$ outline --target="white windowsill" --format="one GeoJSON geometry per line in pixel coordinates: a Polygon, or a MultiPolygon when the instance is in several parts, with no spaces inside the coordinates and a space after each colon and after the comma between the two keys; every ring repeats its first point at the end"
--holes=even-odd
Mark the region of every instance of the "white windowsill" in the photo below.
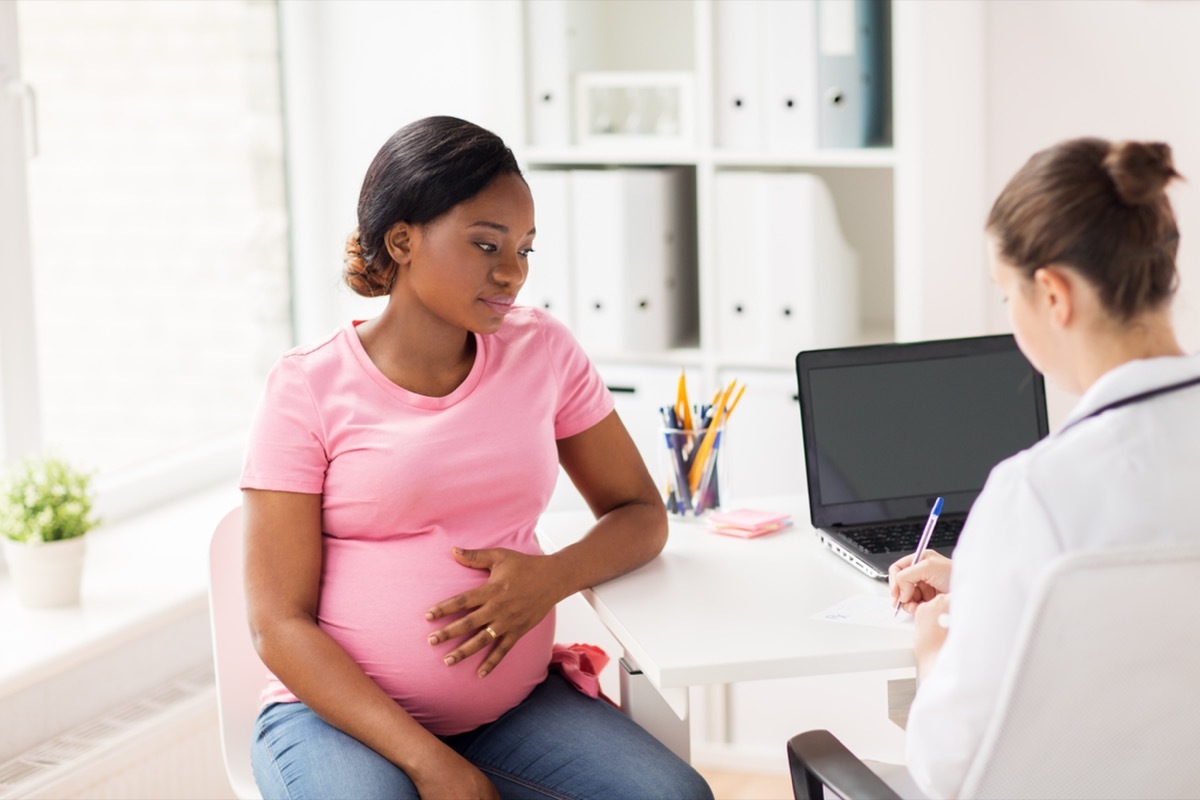
{"type": "MultiPolygon", "coordinates": [[[[207,614],[208,544],[217,522],[242,499],[234,482],[229,480],[88,533],[81,604],[74,608],[38,610],[21,608],[6,568],[0,574],[0,701],[51,683],[54,679],[103,658],[111,658],[121,649],[170,629],[180,621],[207,614]]],[[[168,676],[155,673],[175,666],[179,656],[166,656],[160,665],[143,663],[129,666],[144,673],[138,680],[150,685],[168,676]]],[[[187,658],[202,657],[210,645],[193,634],[187,640],[187,658]]],[[[100,687],[81,686],[73,679],[63,691],[79,693],[95,691],[100,687]]]]}

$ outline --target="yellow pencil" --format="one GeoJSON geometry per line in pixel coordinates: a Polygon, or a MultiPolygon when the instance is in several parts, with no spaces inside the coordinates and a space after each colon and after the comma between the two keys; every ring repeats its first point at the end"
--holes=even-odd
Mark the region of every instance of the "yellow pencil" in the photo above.
{"type": "Polygon", "coordinates": [[[728,417],[732,415],[733,412],[745,391],[745,385],[743,384],[738,391],[726,415],[726,422],[728,421],[728,417]]]}
{"type": "Polygon", "coordinates": [[[709,425],[699,447],[688,476],[689,484],[693,492],[697,490],[704,471],[704,466],[710,454],[718,430],[726,415],[726,404],[737,381],[731,381],[728,387],[714,399],[714,405],[717,409],[715,417],[709,425]]]}
{"type": "Polygon", "coordinates": [[[685,372],[681,368],[681,374],[679,380],[677,396],[677,416],[681,424],[687,431],[691,431],[693,424],[690,405],[686,388],[685,372]]]}

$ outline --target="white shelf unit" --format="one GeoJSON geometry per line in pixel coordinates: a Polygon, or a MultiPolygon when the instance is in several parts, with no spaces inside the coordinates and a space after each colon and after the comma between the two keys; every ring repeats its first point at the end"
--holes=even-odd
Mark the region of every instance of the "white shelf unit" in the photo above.
{"type": "MultiPolygon", "coordinates": [[[[751,0],[574,0],[556,5],[553,0],[524,0],[526,137],[517,151],[524,168],[554,170],[673,167],[694,171],[695,263],[690,266],[696,290],[698,329],[694,340],[664,351],[640,352],[587,345],[608,381],[627,390],[617,401],[631,431],[643,427],[637,416],[652,417],[655,407],[670,402],[680,368],[686,368],[692,393],[704,399],[729,378],[747,375],[747,395],[764,394],[759,412],[740,410],[730,429],[746,442],[737,459],[745,464],[770,463],[780,446],[799,446],[799,415],[795,405],[794,353],[785,345],[771,354],[732,351],[721,342],[718,235],[722,228],[716,193],[719,177],[728,173],[813,175],[828,187],[843,235],[858,257],[858,289],[852,334],[829,344],[873,343],[987,333],[987,284],[980,227],[985,213],[982,93],[983,10],[979,3],[943,4],[892,2],[890,26],[892,147],[821,149],[808,142],[793,149],[719,145],[716,120],[718,20],[723,4],[751,0]],[[691,75],[691,141],[682,143],[639,136],[635,141],[578,145],[573,87],[579,72],[655,71],[691,75]],[[558,104],[558,122],[547,128],[545,97],[558,104]],[[546,77],[546,58],[557,58],[561,74],[546,77]],[[557,7],[560,16],[547,27],[545,9],[557,7]]],[[[741,470],[754,476],[753,486],[733,480],[735,493],[771,494],[795,489],[793,475],[763,485],[761,468],[741,470]]],[[[638,442],[652,468],[658,444],[652,429],[638,442]]],[[[815,0],[762,0],[772,4],[812,5],[815,0]]],[[[764,59],[762,50],[744,53],[746,59],[764,59]]]]}
{"type": "MultiPolygon", "coordinates": [[[[862,344],[990,333],[986,308],[989,296],[981,226],[987,210],[984,93],[985,4],[893,1],[891,8],[892,147],[852,149],[721,147],[715,142],[715,4],[741,0],[567,0],[581,14],[568,42],[570,69],[688,71],[693,77],[693,140],[689,145],[573,146],[568,132],[560,142],[540,142],[536,110],[540,98],[525,75],[527,134],[518,154],[525,168],[683,167],[695,171],[696,279],[698,283],[698,342],[663,352],[596,352],[592,353],[616,398],[618,410],[652,470],[662,470],[654,408],[671,401],[681,367],[686,370],[693,400],[705,398],[734,377],[748,386],[722,447],[726,497],[768,497],[804,491],[804,467],[793,359],[727,351],[720,346],[716,182],[726,172],[815,174],[829,185],[844,235],[859,255],[860,275],[855,339],[862,344]]],[[[902,760],[902,737],[886,718],[881,676],[874,674],[755,683],[693,691],[694,751],[704,763],[754,764],[782,772],[778,743],[804,727],[828,727],[876,759],[902,760]],[[819,721],[815,703],[840,681],[834,694],[860,698],[850,715],[844,701],[819,721]],[[787,720],[774,730],[766,720],[787,720]]],[[[581,507],[583,503],[564,479],[553,502],[555,508],[581,507]]],[[[557,46],[539,39],[526,42],[526,50],[557,46]]],[[[572,83],[568,74],[557,85],[564,90],[572,83]]],[[[745,53],[747,60],[763,57],[758,50],[745,53]]],[[[806,0],[766,0],[777,4],[806,0]]]]}

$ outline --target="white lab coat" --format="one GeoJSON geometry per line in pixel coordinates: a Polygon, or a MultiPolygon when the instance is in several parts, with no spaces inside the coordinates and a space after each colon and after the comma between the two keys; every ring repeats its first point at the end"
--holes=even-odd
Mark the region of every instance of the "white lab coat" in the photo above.
{"type": "MultiPolygon", "coordinates": [[[[1084,419],[1093,411],[1121,399],[1200,376],[1200,355],[1139,360],[1114,368],[1092,385],[1056,433],[996,466],[974,506],[954,552],[951,585],[951,626],[943,648],[918,690],[907,723],[907,765],[916,784],[931,797],[956,797],[993,712],[1019,625],[1041,566],[1063,553],[1140,543],[1193,541],[1199,538],[1200,490],[1200,386],[1195,385],[1084,419]]],[[[1120,593],[1138,591],[1135,586],[1112,587],[1118,602],[1120,593]]]]}

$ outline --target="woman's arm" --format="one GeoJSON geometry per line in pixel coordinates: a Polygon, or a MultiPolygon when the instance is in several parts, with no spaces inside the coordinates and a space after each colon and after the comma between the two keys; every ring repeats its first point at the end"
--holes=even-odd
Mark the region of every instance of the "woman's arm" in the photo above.
{"type": "Polygon", "coordinates": [[[375,750],[401,768],[416,785],[422,798],[445,797],[496,798],[495,789],[483,774],[420,725],[377,686],[333,639],[318,627],[316,615],[322,564],[321,495],[253,490],[245,490],[243,500],[245,527],[245,574],[249,621],[255,646],[263,662],[282,683],[321,718],[375,750]]]}
{"type": "Polygon", "coordinates": [[[559,461],[598,519],[587,535],[578,542],[548,556],[532,556],[501,549],[455,551],[455,557],[463,564],[492,572],[485,585],[437,604],[426,615],[431,620],[464,610],[467,614],[431,635],[431,644],[466,636],[458,648],[447,655],[447,664],[454,664],[487,647],[493,648],[479,669],[481,677],[491,671],[522,636],[544,618],[557,603],[576,592],[618,576],[647,563],[661,551],[668,535],[665,505],[637,449],[616,412],[612,412],[596,425],[574,436],[558,441],[559,461]],[[489,626],[497,635],[494,640],[487,630],[489,626]]]}
{"type": "Polygon", "coordinates": [[[551,555],[566,576],[567,591],[564,597],[623,574],[648,562],[661,552],[667,541],[667,517],[664,502],[640,454],[615,410],[593,428],[558,442],[560,462],[596,517],[597,523],[582,540],[551,555]]]}

